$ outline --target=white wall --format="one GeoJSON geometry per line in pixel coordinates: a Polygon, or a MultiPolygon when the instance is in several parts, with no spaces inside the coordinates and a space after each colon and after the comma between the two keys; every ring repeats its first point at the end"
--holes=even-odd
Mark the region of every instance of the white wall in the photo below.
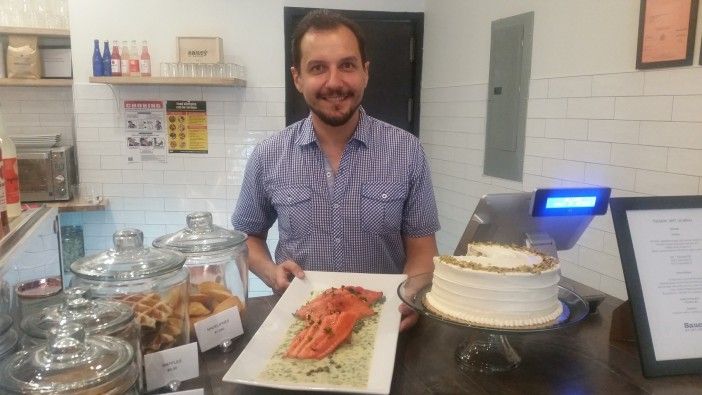
{"type": "Polygon", "coordinates": [[[528,12],[535,11],[532,65],[532,78],[609,73],[634,70],[637,39],[639,0],[582,0],[570,1],[548,0],[527,0],[523,1],[505,0],[484,1],[476,0],[431,0],[426,2],[425,19],[425,37],[423,83],[424,87],[461,85],[486,82],[488,77],[490,38],[490,27],[493,20],[528,12]]]}
{"type": "MultiPolygon", "coordinates": [[[[145,1],[129,0],[106,4],[84,0],[71,0],[69,4],[74,68],[74,98],[77,148],[81,182],[93,185],[97,192],[109,198],[110,208],[106,211],[62,215],[62,224],[83,224],[87,252],[92,253],[112,247],[112,232],[127,226],[143,229],[147,244],[159,236],[185,227],[185,214],[195,210],[212,211],[216,224],[231,228],[229,219],[238,196],[243,171],[249,153],[258,141],[284,128],[284,78],[289,69],[284,63],[284,52],[288,47],[283,34],[283,6],[318,7],[414,12],[423,10],[424,0],[351,1],[211,0],[197,2],[178,0],[145,1]],[[176,62],[176,36],[218,36],[223,37],[225,60],[246,66],[247,88],[154,86],[144,87],[89,84],[93,38],[113,40],[148,40],[154,76],[160,72],[159,62],[176,62]],[[167,163],[128,163],[121,110],[122,101],[131,99],[190,100],[207,100],[209,151],[208,155],[168,154],[167,163]]],[[[251,283],[252,295],[268,292],[255,278],[251,283]]],[[[270,246],[274,245],[278,234],[275,229],[269,234],[270,246]]]]}
{"type": "MultiPolygon", "coordinates": [[[[431,158],[435,189],[443,228],[438,235],[441,253],[450,253],[454,249],[480,196],[487,193],[529,190],[539,187],[602,185],[612,186],[614,196],[702,194],[702,69],[699,65],[643,72],[635,70],[639,1],[548,0],[508,1],[431,0],[426,2],[421,132],[422,141],[431,158]],[[491,21],[530,11],[535,11],[531,79],[529,95],[523,183],[483,176],[483,161],[491,21]]],[[[623,274],[610,214],[595,219],[575,248],[560,253],[564,275],[626,300],[623,274]]],[[[700,28],[696,39],[695,64],[699,56],[700,28]]]]}
{"type": "Polygon", "coordinates": [[[85,0],[69,0],[69,8],[71,19],[71,35],[76,83],[85,83],[92,72],[91,60],[94,39],[125,40],[136,40],[140,48],[142,39],[148,41],[153,67],[157,75],[159,62],[177,62],[176,36],[218,36],[223,38],[225,58],[226,62],[237,62],[246,66],[248,86],[259,87],[284,87],[284,53],[288,46],[283,39],[283,7],[323,7],[341,9],[417,12],[423,10],[423,0],[344,1],[312,0],[209,0],[198,2],[183,0],[168,0],[151,1],[129,0],[103,4],[85,0]]]}

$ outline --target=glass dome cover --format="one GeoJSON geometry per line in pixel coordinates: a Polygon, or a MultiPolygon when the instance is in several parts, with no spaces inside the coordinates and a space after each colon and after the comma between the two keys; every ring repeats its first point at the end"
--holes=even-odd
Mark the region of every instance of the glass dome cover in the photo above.
{"type": "Polygon", "coordinates": [[[48,306],[37,313],[24,318],[21,323],[21,329],[31,337],[44,339],[49,337],[50,329],[67,322],[72,322],[80,324],[88,334],[109,333],[129,324],[133,319],[135,315],[131,307],[127,304],[105,300],[91,300],[86,297],[88,291],[88,287],[75,287],[64,290],[65,298],[63,303],[48,306]]]}
{"type": "Polygon", "coordinates": [[[137,377],[137,367],[133,362],[133,349],[126,341],[116,338],[104,336],[85,337],[85,332],[79,324],[70,323],[51,330],[51,334],[47,343],[13,355],[0,362],[0,389],[2,393],[63,394],[81,395],[98,393],[111,394],[122,393],[132,387],[137,377]]]}
{"type": "Polygon", "coordinates": [[[214,252],[234,248],[245,242],[247,238],[246,234],[239,231],[226,229],[213,224],[212,214],[209,212],[194,212],[187,215],[186,219],[187,227],[179,231],[159,237],[153,242],[153,246],[160,249],[164,248],[173,249],[187,254],[196,253],[203,253],[214,252]]]}
{"type": "Polygon", "coordinates": [[[149,278],[175,271],[183,267],[186,257],[177,251],[144,247],[143,242],[143,233],[137,229],[125,229],[113,233],[114,248],[103,252],[80,259],[71,264],[70,269],[76,276],[87,279],[103,281],[116,281],[149,278]]]}

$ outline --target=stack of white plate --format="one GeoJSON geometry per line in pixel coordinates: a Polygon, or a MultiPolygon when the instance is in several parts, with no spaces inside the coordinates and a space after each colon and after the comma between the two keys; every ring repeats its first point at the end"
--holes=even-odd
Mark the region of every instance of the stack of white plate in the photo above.
{"type": "Polygon", "coordinates": [[[16,146],[21,147],[25,147],[48,148],[53,147],[59,145],[61,141],[61,134],[52,134],[50,135],[15,135],[9,136],[14,142],[16,146]]]}

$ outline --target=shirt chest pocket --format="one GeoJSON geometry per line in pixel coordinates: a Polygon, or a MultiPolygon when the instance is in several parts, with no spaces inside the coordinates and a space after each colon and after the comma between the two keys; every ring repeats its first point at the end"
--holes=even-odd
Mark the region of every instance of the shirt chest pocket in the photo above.
{"type": "Polygon", "coordinates": [[[361,215],[363,228],[367,231],[372,233],[381,234],[397,232],[401,229],[403,209],[407,194],[407,186],[404,184],[363,184],[361,192],[361,215]]]}
{"type": "Polygon", "coordinates": [[[300,238],[307,236],[310,232],[312,227],[312,190],[308,187],[285,187],[272,190],[272,202],[277,212],[281,239],[300,238]]]}

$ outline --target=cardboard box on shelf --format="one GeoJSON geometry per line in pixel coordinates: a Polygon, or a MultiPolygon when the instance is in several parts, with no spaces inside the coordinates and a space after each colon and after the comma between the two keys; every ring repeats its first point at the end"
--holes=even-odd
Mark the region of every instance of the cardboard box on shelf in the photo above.
{"type": "Polygon", "coordinates": [[[223,62],[223,43],[221,37],[178,37],[177,41],[179,60],[180,63],[219,63],[223,62]]]}
{"type": "Polygon", "coordinates": [[[39,48],[43,66],[43,78],[71,78],[72,76],[71,49],[69,48],[39,48]]]}

